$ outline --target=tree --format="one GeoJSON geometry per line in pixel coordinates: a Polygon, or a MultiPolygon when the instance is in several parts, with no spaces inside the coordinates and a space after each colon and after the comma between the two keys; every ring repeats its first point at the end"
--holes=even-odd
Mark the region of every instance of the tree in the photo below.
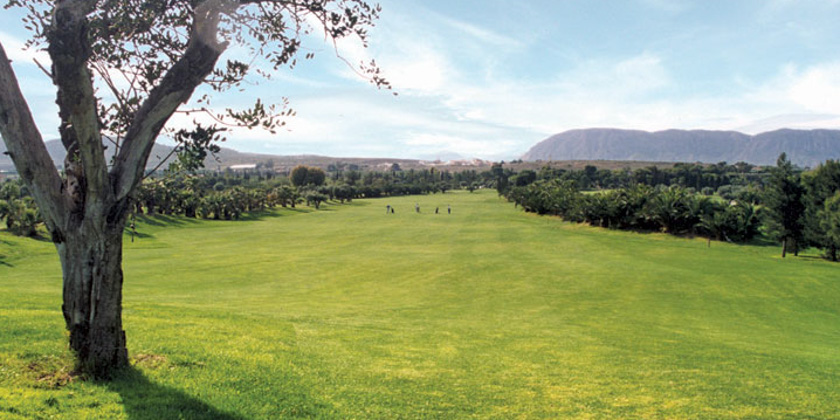
{"type": "Polygon", "coordinates": [[[695,226],[699,228],[707,234],[707,247],[711,247],[711,241],[713,238],[719,241],[723,239],[727,225],[726,214],[721,205],[715,204],[714,202],[710,202],[708,210],[700,215],[699,220],[695,226]]]}
{"type": "Polygon", "coordinates": [[[303,165],[297,165],[290,173],[290,182],[297,187],[301,187],[313,185],[314,186],[319,186],[324,184],[326,180],[326,174],[324,170],[316,167],[311,167],[303,165]]]}
{"type": "MultiPolygon", "coordinates": [[[[78,369],[94,377],[106,378],[128,363],[125,336],[122,326],[122,236],[135,190],[143,178],[145,165],[156,139],[162,132],[172,135],[186,154],[196,156],[216,143],[229,125],[275,131],[292,110],[265,105],[258,99],[251,109],[212,111],[210,94],[202,94],[191,109],[183,108],[201,84],[218,93],[239,85],[252,71],[247,63],[235,60],[219,61],[224,51],[233,45],[244,47],[253,57],[262,56],[276,69],[294,65],[305,35],[315,29],[309,22],[315,22],[330,40],[353,36],[365,41],[380,9],[361,0],[142,0],[8,0],[8,5],[27,9],[26,26],[33,31],[32,46],[44,45],[51,59],[51,68],[46,71],[56,87],[60,121],[60,139],[67,152],[64,175],[55,170],[4,49],[0,44],[0,132],[17,170],[36,201],[61,261],[63,276],[63,313],[78,369]],[[208,126],[196,121],[193,129],[177,129],[168,125],[169,118],[178,110],[209,114],[216,123],[208,126]],[[105,161],[106,144],[115,153],[112,162],[105,161]]],[[[374,62],[360,68],[373,84],[387,87],[374,62]]]]}
{"type": "Polygon", "coordinates": [[[35,206],[31,197],[25,197],[20,199],[0,200],[0,220],[5,219],[5,223],[8,230],[12,233],[21,236],[26,236],[33,237],[38,234],[36,229],[38,224],[42,223],[37,207],[35,206]]]}
{"type": "Polygon", "coordinates": [[[351,201],[355,193],[354,188],[348,185],[341,185],[335,188],[335,198],[339,200],[342,204],[346,201],[351,201]]]}
{"type": "Polygon", "coordinates": [[[671,233],[676,233],[691,228],[697,223],[696,216],[690,210],[690,203],[693,198],[684,188],[677,186],[672,186],[658,191],[649,202],[648,213],[652,221],[658,224],[664,232],[671,233]]]}
{"type": "Polygon", "coordinates": [[[511,177],[509,180],[514,186],[521,187],[529,185],[537,180],[537,175],[534,171],[526,169],[511,177]]]}
{"type": "Polygon", "coordinates": [[[840,249],[840,190],[830,197],[825,201],[824,208],[819,214],[822,228],[824,229],[825,240],[824,245],[828,250],[828,257],[833,261],[837,261],[837,250],[840,249]]]}
{"type": "Polygon", "coordinates": [[[314,167],[310,167],[307,173],[306,182],[309,185],[320,186],[324,184],[326,180],[326,175],[325,171],[320,168],[314,167]]]}
{"type": "Polygon", "coordinates": [[[804,191],[800,181],[799,173],[795,172],[793,166],[783,152],[777,160],[777,165],[771,172],[770,178],[765,193],[765,200],[768,229],[771,235],[783,243],[782,258],[786,256],[789,245],[793,245],[795,255],[798,254],[798,243],[802,241],[804,228],[803,223],[804,205],[802,200],[804,191]]]}
{"type": "Polygon", "coordinates": [[[298,165],[291,171],[290,176],[290,180],[292,184],[296,187],[302,187],[306,185],[308,173],[309,168],[304,165],[298,165]]]}
{"type": "Polygon", "coordinates": [[[803,174],[802,179],[806,191],[803,200],[805,204],[804,225],[804,235],[809,245],[824,249],[828,258],[836,260],[836,247],[833,242],[828,236],[828,232],[824,225],[823,214],[826,201],[840,191],[840,161],[828,160],[812,171],[803,174]]]}
{"type": "Polygon", "coordinates": [[[328,200],[328,196],[325,195],[316,191],[310,191],[306,194],[305,198],[307,202],[307,205],[313,205],[316,209],[320,209],[320,205],[328,200]]]}

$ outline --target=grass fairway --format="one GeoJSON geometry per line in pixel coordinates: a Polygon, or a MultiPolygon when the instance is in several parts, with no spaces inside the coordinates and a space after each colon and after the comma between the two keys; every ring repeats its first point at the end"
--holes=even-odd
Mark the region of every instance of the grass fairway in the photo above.
{"type": "Polygon", "coordinates": [[[222,222],[159,218],[139,223],[141,238],[125,246],[124,322],[134,369],[112,384],[69,380],[70,363],[61,313],[60,268],[52,244],[0,234],[0,418],[164,418],[242,419],[296,417],[343,418],[840,418],[840,265],[812,258],[780,258],[776,247],[740,246],[671,237],[596,229],[522,213],[489,192],[454,194],[359,201],[318,211],[285,209],[249,221],[222,222]],[[385,204],[395,205],[396,214],[385,216],[385,204]],[[423,213],[413,212],[417,201],[423,213]]]}

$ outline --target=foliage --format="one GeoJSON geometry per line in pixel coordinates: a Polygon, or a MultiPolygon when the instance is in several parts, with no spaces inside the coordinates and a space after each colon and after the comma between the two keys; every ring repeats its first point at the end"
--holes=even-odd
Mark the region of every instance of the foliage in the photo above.
{"type": "MultiPolygon", "coordinates": [[[[288,177],[276,177],[273,170],[259,170],[240,172],[229,170],[220,173],[203,170],[185,171],[179,161],[164,172],[158,171],[145,179],[134,193],[132,212],[138,215],[181,215],[191,218],[201,218],[219,220],[235,220],[250,212],[258,212],[279,206],[293,208],[302,201],[319,209],[322,204],[329,201],[337,201],[343,204],[357,198],[444,193],[452,188],[478,189],[485,184],[487,178],[474,171],[454,173],[425,170],[419,171],[414,170],[390,172],[339,171],[336,167],[329,178],[322,169],[308,166],[297,166],[288,177]],[[315,174],[310,178],[323,183],[319,186],[305,181],[301,187],[296,187],[292,181],[301,174],[315,174]]],[[[35,203],[28,199],[26,204],[37,210],[35,203]]],[[[15,183],[15,189],[23,184],[15,183]]]]}
{"type": "Polygon", "coordinates": [[[840,192],[840,161],[829,160],[818,166],[814,171],[803,173],[802,180],[805,190],[804,198],[805,210],[803,219],[805,239],[810,245],[824,249],[830,259],[835,260],[837,247],[833,240],[828,236],[828,232],[824,224],[824,219],[830,212],[826,213],[826,202],[838,192],[840,192]]]}
{"type": "Polygon", "coordinates": [[[794,245],[794,253],[798,252],[799,245],[804,237],[804,230],[803,217],[805,210],[803,201],[804,189],[801,183],[799,174],[794,170],[793,166],[783,152],[777,160],[777,165],[772,171],[765,193],[764,199],[766,211],[766,223],[769,235],[774,238],[783,242],[782,256],[784,257],[789,244],[794,245]]]}
{"type": "Polygon", "coordinates": [[[819,221],[824,233],[824,238],[821,245],[828,250],[828,256],[833,261],[837,261],[837,252],[840,247],[840,190],[831,197],[826,200],[824,205],[824,209],[818,212],[819,221]]]}
{"type": "Polygon", "coordinates": [[[326,179],[326,175],[325,171],[319,168],[300,165],[291,170],[290,179],[293,185],[297,187],[312,186],[319,186],[323,185],[326,179]]]}
{"type": "Polygon", "coordinates": [[[624,169],[613,170],[599,169],[589,164],[582,170],[569,170],[545,166],[537,172],[526,170],[516,173],[500,164],[495,164],[490,171],[500,194],[504,195],[509,187],[526,185],[538,179],[556,179],[574,181],[580,190],[593,190],[629,188],[635,185],[646,185],[654,187],[660,185],[690,188],[708,195],[715,191],[722,195],[727,194],[729,199],[746,200],[756,203],[758,198],[754,191],[762,186],[767,175],[766,169],[741,162],[732,165],[722,162],[717,164],[709,165],[686,163],[677,163],[669,168],[661,168],[657,166],[649,166],[634,170],[624,169]]]}
{"type": "Polygon", "coordinates": [[[674,234],[702,234],[722,240],[745,242],[750,240],[758,234],[760,222],[755,206],[746,202],[737,202],[727,205],[704,196],[691,193],[688,189],[677,186],[654,188],[642,184],[628,189],[623,188],[590,194],[578,192],[573,181],[561,181],[556,179],[551,181],[539,180],[525,187],[512,187],[508,193],[508,199],[523,207],[526,211],[560,216],[569,221],[617,229],[657,230],[674,234]]]}
{"type": "Polygon", "coordinates": [[[680,164],[664,169],[653,166],[631,171],[602,171],[590,166],[578,171],[544,167],[535,176],[533,171],[518,174],[497,163],[489,171],[500,194],[528,211],[561,216],[566,220],[617,229],[657,230],[677,234],[701,234],[713,239],[740,242],[748,241],[764,232],[783,243],[783,256],[790,245],[797,254],[802,246],[808,245],[824,249],[828,258],[836,260],[837,248],[826,235],[824,224],[826,200],[840,190],[840,164],[830,160],[813,171],[802,174],[782,154],[776,167],[765,169],[742,163],[731,165],[722,162],[714,165],[680,164]]]}
{"type": "Polygon", "coordinates": [[[326,194],[320,193],[316,191],[309,191],[305,194],[305,198],[307,202],[307,205],[313,205],[316,209],[320,209],[320,204],[328,200],[330,198],[326,194]]]}
{"type": "Polygon", "coordinates": [[[37,227],[44,222],[33,198],[29,196],[27,188],[18,181],[7,180],[0,187],[0,221],[5,220],[5,225],[8,231],[17,235],[30,237],[38,235],[37,227]]]}

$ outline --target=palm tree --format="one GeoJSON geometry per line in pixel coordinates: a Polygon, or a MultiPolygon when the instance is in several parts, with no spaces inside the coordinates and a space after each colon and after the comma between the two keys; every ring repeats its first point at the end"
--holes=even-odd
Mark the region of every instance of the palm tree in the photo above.
{"type": "Polygon", "coordinates": [[[725,209],[719,204],[710,201],[708,205],[699,216],[699,220],[694,226],[704,231],[708,239],[707,242],[707,247],[710,247],[712,238],[719,241],[723,239],[728,224],[725,209]]]}
{"type": "Polygon", "coordinates": [[[659,225],[664,232],[671,233],[675,233],[690,226],[688,214],[688,194],[683,187],[676,186],[672,186],[657,192],[649,203],[648,213],[653,221],[659,225]]]}

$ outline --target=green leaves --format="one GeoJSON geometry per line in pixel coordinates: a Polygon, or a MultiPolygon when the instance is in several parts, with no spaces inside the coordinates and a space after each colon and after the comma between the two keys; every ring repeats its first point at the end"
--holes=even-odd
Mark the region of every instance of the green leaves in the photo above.
{"type": "Polygon", "coordinates": [[[220,151],[220,147],[218,143],[224,140],[219,134],[228,130],[222,127],[212,126],[206,127],[199,123],[195,123],[195,127],[189,130],[185,129],[178,130],[174,136],[177,143],[176,151],[181,169],[190,172],[195,171],[204,167],[204,161],[208,153],[215,154],[220,151]]]}
{"type": "Polygon", "coordinates": [[[18,181],[7,181],[0,186],[0,221],[5,221],[6,228],[11,232],[17,235],[24,236],[37,236],[37,226],[44,222],[32,197],[28,195],[26,188],[21,186],[18,181]]]}
{"type": "Polygon", "coordinates": [[[793,166],[783,152],[777,161],[777,166],[772,170],[769,182],[765,190],[765,204],[768,230],[771,235],[780,240],[791,239],[797,241],[801,240],[803,236],[803,215],[805,208],[803,201],[804,190],[800,182],[799,173],[794,170],[793,166]]]}

